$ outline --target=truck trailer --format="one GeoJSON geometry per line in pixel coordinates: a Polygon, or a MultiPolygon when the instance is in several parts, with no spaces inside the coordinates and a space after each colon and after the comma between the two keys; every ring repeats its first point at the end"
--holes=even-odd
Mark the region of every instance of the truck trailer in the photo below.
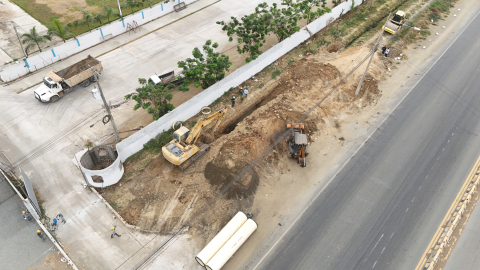
{"type": "Polygon", "coordinates": [[[81,85],[85,87],[89,86],[91,82],[96,82],[96,75],[92,68],[99,73],[104,70],[100,61],[89,55],[87,58],[59,71],[51,71],[47,73],[43,80],[43,82],[38,88],[33,91],[36,99],[43,103],[55,102],[57,101],[66,94],[72,91],[76,86],[81,85]]]}

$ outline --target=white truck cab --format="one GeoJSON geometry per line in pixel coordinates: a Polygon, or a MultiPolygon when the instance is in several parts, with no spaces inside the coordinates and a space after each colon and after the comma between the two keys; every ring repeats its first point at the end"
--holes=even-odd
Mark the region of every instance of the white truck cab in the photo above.
{"type": "Polygon", "coordinates": [[[52,102],[56,101],[63,95],[63,90],[64,90],[60,82],[56,82],[52,79],[49,77],[44,77],[43,82],[35,91],[34,89],[35,98],[42,102],[52,102]]]}

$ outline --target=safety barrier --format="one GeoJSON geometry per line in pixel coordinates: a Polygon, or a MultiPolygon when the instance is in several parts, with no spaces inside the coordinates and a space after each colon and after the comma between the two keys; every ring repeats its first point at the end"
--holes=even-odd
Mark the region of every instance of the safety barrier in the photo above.
{"type": "MultiPolygon", "coordinates": [[[[136,24],[142,25],[174,11],[174,6],[177,2],[166,3],[160,3],[149,8],[146,8],[133,14],[124,17],[123,20],[117,20],[86,33],[50,49],[28,57],[27,59],[19,63],[15,63],[4,66],[0,73],[0,79],[5,82],[9,82],[27,74],[52,64],[107,40],[121,34],[126,33],[128,26],[136,24]]],[[[199,0],[184,0],[185,4],[190,4],[199,0]]]]}
{"type": "MultiPolygon", "coordinates": [[[[336,19],[341,15],[346,13],[352,8],[352,0],[349,0],[332,9],[331,13],[325,14],[288,38],[277,44],[270,49],[263,53],[255,60],[239,68],[228,76],[192,98],[178,107],[129,137],[118,144],[117,148],[120,158],[123,162],[132,155],[143,149],[143,145],[163,131],[168,130],[175,121],[185,121],[199,113],[204,106],[208,106],[220,97],[232,87],[236,87],[253,76],[278,59],[305,41],[326,26],[328,22],[336,19]]],[[[362,1],[355,1],[354,6],[360,5],[362,1]]]]}
{"type": "Polygon", "coordinates": [[[427,270],[431,270],[435,269],[435,267],[446,245],[448,245],[451,239],[453,233],[456,227],[459,223],[462,218],[465,211],[472,198],[472,194],[475,192],[480,181],[480,167],[478,167],[476,172],[469,184],[463,195],[461,200],[458,203],[450,218],[445,225],[445,227],[440,235],[436,241],[436,243],[427,259],[427,260],[422,269],[427,270]]]}

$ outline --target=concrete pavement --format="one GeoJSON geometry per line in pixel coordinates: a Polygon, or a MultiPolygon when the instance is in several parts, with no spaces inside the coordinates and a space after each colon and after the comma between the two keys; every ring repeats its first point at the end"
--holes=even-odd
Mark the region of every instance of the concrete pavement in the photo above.
{"type": "Polygon", "coordinates": [[[25,269],[36,265],[44,258],[56,250],[55,246],[48,239],[44,242],[37,236],[36,231],[40,229],[37,223],[33,219],[29,222],[22,217],[22,211],[25,210],[23,203],[4,177],[0,173],[0,239],[1,269],[25,269]]]}
{"type": "MultiPolygon", "coordinates": [[[[299,219],[268,247],[258,247],[251,261],[246,264],[243,269],[414,269],[449,207],[480,153],[480,142],[478,138],[480,119],[480,112],[475,104],[480,102],[478,87],[480,83],[479,54],[480,42],[476,36],[471,34],[480,31],[480,17],[476,17],[468,27],[453,44],[399,105],[331,181],[324,181],[318,190],[322,191],[311,203],[299,219]]],[[[421,73],[416,66],[407,61],[407,65],[421,73]]],[[[477,16],[477,8],[471,11],[470,16],[477,16]]],[[[310,175],[320,180],[322,175],[310,175]]],[[[452,43],[452,38],[445,46],[452,43]]]]}

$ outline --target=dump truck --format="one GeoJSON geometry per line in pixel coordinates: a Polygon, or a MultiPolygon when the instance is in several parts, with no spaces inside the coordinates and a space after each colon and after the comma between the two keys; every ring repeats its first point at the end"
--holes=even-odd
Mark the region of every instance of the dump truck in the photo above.
{"type": "Polygon", "coordinates": [[[174,132],[174,139],[167,144],[162,149],[162,155],[171,163],[179,167],[183,171],[207,152],[210,148],[209,144],[204,144],[199,147],[195,144],[202,133],[203,128],[215,120],[217,120],[214,130],[215,133],[222,120],[225,116],[227,112],[227,108],[225,107],[199,121],[198,121],[191,131],[187,128],[183,126],[178,129],[174,132]]]}
{"type": "Polygon", "coordinates": [[[160,75],[156,75],[158,74],[153,75],[148,79],[149,83],[155,86],[159,84],[167,85],[168,84],[172,84],[176,86],[177,86],[183,83],[184,79],[184,77],[176,77],[174,71],[173,71],[160,75]]]}
{"type": "Polygon", "coordinates": [[[55,102],[57,101],[66,94],[72,91],[76,86],[81,85],[85,87],[89,86],[91,82],[96,82],[96,75],[92,68],[99,73],[104,70],[103,69],[101,62],[89,55],[87,58],[59,71],[51,71],[47,73],[43,80],[43,82],[38,88],[33,91],[36,99],[43,103],[55,102]]]}
{"type": "Polygon", "coordinates": [[[303,123],[293,124],[295,123],[287,123],[287,129],[291,129],[291,135],[287,139],[288,147],[290,155],[292,158],[297,160],[301,167],[306,167],[306,157],[308,154],[308,150],[307,148],[308,144],[308,140],[307,135],[303,133],[305,126],[303,123]]]}
{"type": "Polygon", "coordinates": [[[405,12],[401,11],[397,11],[393,18],[388,21],[382,28],[386,31],[392,34],[394,34],[399,31],[402,27],[406,18],[405,17],[405,12]]]}

